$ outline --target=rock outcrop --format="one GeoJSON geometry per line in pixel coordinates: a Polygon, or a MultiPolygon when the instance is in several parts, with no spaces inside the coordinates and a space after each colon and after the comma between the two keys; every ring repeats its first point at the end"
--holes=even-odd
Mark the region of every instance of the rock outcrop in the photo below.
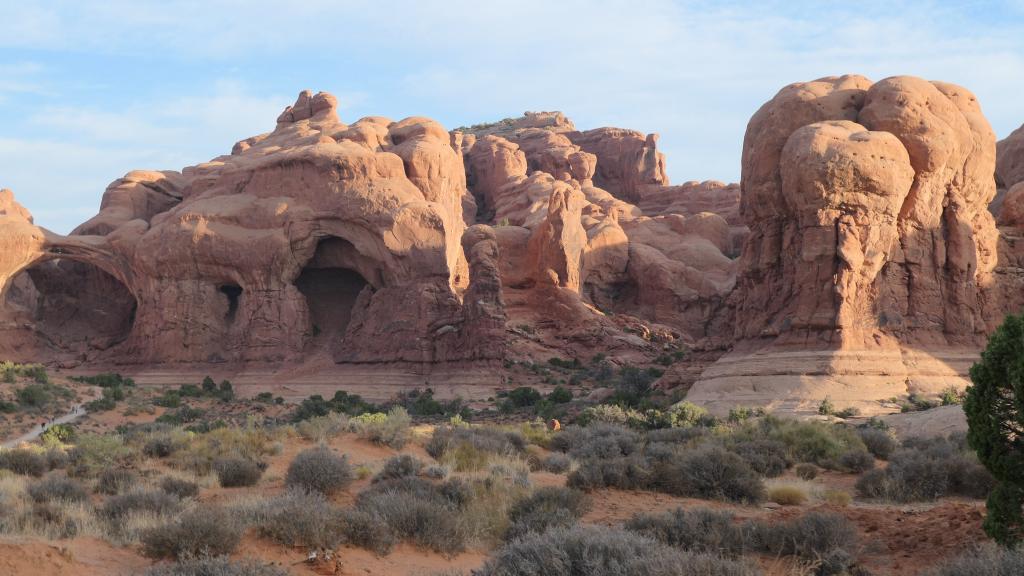
{"type": "Polygon", "coordinates": [[[987,207],[994,196],[995,138],[974,96],[962,87],[908,77],[893,77],[874,83],[861,76],[842,76],[789,85],[752,117],[744,140],[741,211],[750,229],[740,262],[736,290],[733,296],[736,351],[707,372],[694,389],[696,400],[712,404],[739,397],[760,403],[786,398],[817,402],[827,395],[852,402],[870,402],[913,391],[933,392],[949,384],[964,385],[964,358],[972,358],[1007,307],[996,287],[998,233],[987,207]],[[760,371],[766,377],[757,385],[751,377],[760,371]]]}
{"type": "MultiPolygon", "coordinates": [[[[335,97],[306,91],[278,117],[274,131],[240,140],[228,154],[181,171],[133,171],[108,186],[98,214],[64,237],[37,227],[8,190],[0,192],[0,357],[73,363],[96,360],[138,364],[205,363],[312,370],[327,363],[383,367],[425,375],[438,365],[494,367],[510,357],[591,357],[598,350],[623,363],[645,361],[687,345],[709,364],[688,398],[720,412],[735,404],[769,404],[782,409],[814,409],[823,398],[869,411],[893,396],[963,385],[965,371],[1003,314],[1024,307],[1024,131],[998,144],[972,93],[958,86],[901,76],[873,82],[859,75],[789,85],[752,116],[744,139],[740,185],[705,180],[670,186],[657,135],[612,127],[581,131],[561,112],[540,112],[449,132],[432,119],[367,117],[348,124],[339,119],[335,97]]],[[[692,365],[665,376],[676,385],[689,385],[696,374],[692,365]]]]}

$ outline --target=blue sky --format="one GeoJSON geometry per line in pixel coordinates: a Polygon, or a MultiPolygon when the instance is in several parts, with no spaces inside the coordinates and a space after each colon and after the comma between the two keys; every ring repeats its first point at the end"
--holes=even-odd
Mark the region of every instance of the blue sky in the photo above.
{"type": "Polygon", "coordinates": [[[527,110],[563,110],[582,128],[612,125],[659,133],[673,182],[710,179],[737,181],[742,135],[750,115],[786,83],[837,74],[860,73],[876,79],[901,73],[960,83],[975,92],[1000,139],[1024,121],[1024,0],[993,2],[689,2],[665,0],[478,0],[420,1],[306,0],[291,5],[258,0],[74,1],[0,1],[0,187],[10,187],[43,226],[64,233],[96,212],[105,185],[132,169],[178,169],[228,152],[235,141],[272,129],[277,114],[304,88],[329,91],[339,97],[343,121],[368,115],[433,117],[449,127],[518,115],[527,110]]]}

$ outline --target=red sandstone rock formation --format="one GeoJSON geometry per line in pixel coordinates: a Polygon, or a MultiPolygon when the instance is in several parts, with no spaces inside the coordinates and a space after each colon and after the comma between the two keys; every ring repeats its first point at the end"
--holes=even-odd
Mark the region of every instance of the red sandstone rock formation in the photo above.
{"type": "Polygon", "coordinates": [[[744,141],[741,212],[751,231],[742,251],[734,303],[736,351],[707,370],[693,390],[693,399],[720,410],[729,403],[818,402],[822,397],[871,409],[881,399],[913,391],[934,392],[948,385],[964,386],[964,372],[989,332],[1020,297],[1006,297],[1006,287],[1019,284],[1013,263],[1015,247],[1001,241],[987,206],[995,194],[995,138],[974,96],[962,87],[899,76],[874,83],[860,76],[842,76],[786,86],[751,118],[744,141]]]}

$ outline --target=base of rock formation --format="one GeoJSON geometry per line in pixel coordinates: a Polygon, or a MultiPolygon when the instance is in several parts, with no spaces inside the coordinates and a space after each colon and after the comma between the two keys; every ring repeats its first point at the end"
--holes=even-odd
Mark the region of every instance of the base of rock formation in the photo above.
{"type": "Polygon", "coordinates": [[[889,413],[900,408],[889,400],[904,398],[912,392],[932,397],[949,388],[962,390],[969,384],[968,369],[980,356],[975,349],[944,349],[928,350],[902,348],[874,350],[805,350],[783,351],[772,350],[727,354],[706,369],[687,394],[687,400],[706,407],[713,413],[724,416],[734,406],[764,407],[774,412],[816,414],[822,401],[827,399],[838,409],[855,408],[864,416],[889,413]]]}

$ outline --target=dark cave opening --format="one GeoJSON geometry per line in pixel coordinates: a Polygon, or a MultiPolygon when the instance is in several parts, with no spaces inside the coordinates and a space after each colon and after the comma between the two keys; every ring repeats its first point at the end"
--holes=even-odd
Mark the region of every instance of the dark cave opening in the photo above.
{"type": "Polygon", "coordinates": [[[240,299],[243,293],[242,287],[236,284],[224,284],[219,287],[218,291],[228,299],[228,309],[225,315],[225,319],[228,324],[233,323],[236,317],[239,306],[240,299]]]}
{"type": "Polygon", "coordinates": [[[4,304],[8,310],[30,322],[38,335],[57,348],[72,351],[83,351],[90,348],[105,349],[127,339],[131,332],[135,319],[137,304],[135,297],[121,281],[94,265],[66,259],[56,259],[34,264],[12,278],[4,295],[4,304]]]}
{"type": "Polygon", "coordinates": [[[304,296],[308,307],[313,336],[326,335],[331,341],[343,338],[352,316],[353,309],[360,293],[369,283],[362,275],[348,266],[354,264],[359,256],[352,244],[340,238],[327,238],[318,244],[315,255],[302,271],[294,284],[304,296]]]}

